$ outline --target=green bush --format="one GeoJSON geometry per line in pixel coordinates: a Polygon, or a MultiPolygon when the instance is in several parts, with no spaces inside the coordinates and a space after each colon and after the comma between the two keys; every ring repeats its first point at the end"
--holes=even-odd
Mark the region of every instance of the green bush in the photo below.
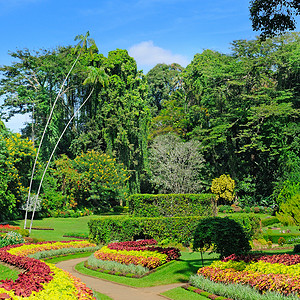
{"type": "Polygon", "coordinates": [[[262,227],[265,227],[273,225],[277,223],[279,223],[279,221],[277,217],[268,217],[270,218],[262,219],[261,224],[262,222],[262,227]]]}
{"type": "Polygon", "coordinates": [[[261,224],[261,219],[257,216],[254,214],[240,214],[236,215],[234,214],[229,217],[229,218],[234,220],[240,224],[243,228],[246,234],[248,239],[257,238],[261,236],[262,235],[261,224]]]}
{"type": "Polygon", "coordinates": [[[300,254],[300,244],[296,244],[294,247],[293,252],[298,254],[299,252],[300,254]]]}
{"type": "Polygon", "coordinates": [[[96,243],[106,243],[117,240],[120,241],[126,241],[144,238],[153,238],[157,240],[164,240],[168,239],[189,246],[192,240],[196,226],[202,218],[200,217],[171,217],[149,218],[116,217],[111,218],[105,218],[90,220],[88,224],[89,228],[89,238],[96,243]]]}
{"type": "Polygon", "coordinates": [[[247,235],[242,226],[237,222],[227,217],[223,218],[217,217],[213,217],[209,218],[206,218],[200,221],[195,231],[194,237],[193,248],[196,251],[204,251],[210,249],[212,246],[212,252],[219,253],[221,258],[228,256],[234,253],[238,255],[245,254],[251,249],[247,235]]]}
{"type": "Polygon", "coordinates": [[[129,197],[129,210],[130,214],[136,217],[157,217],[162,216],[167,217],[194,216],[212,216],[212,198],[215,196],[212,194],[160,194],[156,195],[148,194],[136,194],[129,197]]]}
{"type": "Polygon", "coordinates": [[[9,231],[5,236],[1,236],[0,239],[0,248],[10,245],[19,244],[24,243],[25,241],[22,237],[22,235],[18,233],[13,231],[9,231]]]}
{"type": "Polygon", "coordinates": [[[218,208],[218,212],[221,213],[233,213],[234,211],[233,207],[232,207],[229,205],[219,205],[218,208]]]}

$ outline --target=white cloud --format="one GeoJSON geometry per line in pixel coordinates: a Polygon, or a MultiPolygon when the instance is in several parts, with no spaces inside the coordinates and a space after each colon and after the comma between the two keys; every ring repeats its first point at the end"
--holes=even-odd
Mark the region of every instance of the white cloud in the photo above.
{"type": "Polygon", "coordinates": [[[152,41],[145,41],[138,44],[132,46],[128,51],[130,56],[134,58],[139,66],[143,66],[154,67],[156,64],[161,63],[169,64],[173,63],[177,63],[185,67],[189,63],[188,59],[184,56],[179,54],[174,54],[169,50],[164,49],[154,45],[152,41]]]}

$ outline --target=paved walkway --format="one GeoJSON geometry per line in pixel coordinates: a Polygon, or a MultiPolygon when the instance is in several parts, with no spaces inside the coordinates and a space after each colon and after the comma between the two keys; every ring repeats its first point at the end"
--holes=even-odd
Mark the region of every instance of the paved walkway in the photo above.
{"type": "Polygon", "coordinates": [[[143,288],[139,288],[131,287],[124,285],[86,275],[80,273],[75,270],[75,265],[81,262],[86,260],[88,258],[78,258],[57,263],[56,266],[70,273],[79,278],[90,288],[96,291],[104,294],[110,297],[115,300],[155,300],[170,299],[158,294],[166,291],[183,285],[182,283],[143,288]]]}

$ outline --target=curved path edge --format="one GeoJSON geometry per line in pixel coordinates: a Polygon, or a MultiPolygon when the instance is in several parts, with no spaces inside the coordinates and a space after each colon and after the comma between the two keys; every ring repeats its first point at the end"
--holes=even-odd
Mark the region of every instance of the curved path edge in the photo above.
{"type": "Polygon", "coordinates": [[[83,274],[75,270],[75,266],[81,262],[85,261],[88,258],[78,258],[60,262],[56,264],[57,267],[66,271],[79,278],[91,289],[106,295],[110,297],[115,300],[155,300],[170,299],[159,294],[161,293],[174,288],[179,287],[183,285],[182,283],[177,283],[173,284],[150,287],[139,288],[127,286],[122,284],[113,282],[106,280],[83,274]]]}

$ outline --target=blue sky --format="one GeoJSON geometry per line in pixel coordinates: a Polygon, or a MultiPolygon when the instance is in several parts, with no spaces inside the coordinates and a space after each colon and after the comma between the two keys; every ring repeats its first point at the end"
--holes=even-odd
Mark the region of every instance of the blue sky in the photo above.
{"type": "MultiPolygon", "coordinates": [[[[127,49],[130,55],[136,59],[139,68],[146,72],[158,63],[169,63],[176,62],[184,66],[190,63],[196,53],[200,53],[205,49],[212,49],[224,53],[230,53],[230,42],[239,39],[253,39],[258,34],[252,31],[249,15],[249,0],[217,0],[213,1],[193,0],[74,0],[0,0],[0,18],[1,32],[0,55],[0,65],[8,65],[13,61],[7,52],[25,48],[36,50],[41,48],[53,49],[59,46],[75,45],[74,39],[76,35],[90,32],[90,37],[94,39],[101,53],[105,55],[111,50],[120,49],[127,49]]],[[[7,124],[13,131],[17,131],[28,116],[15,118],[7,124]]]]}

